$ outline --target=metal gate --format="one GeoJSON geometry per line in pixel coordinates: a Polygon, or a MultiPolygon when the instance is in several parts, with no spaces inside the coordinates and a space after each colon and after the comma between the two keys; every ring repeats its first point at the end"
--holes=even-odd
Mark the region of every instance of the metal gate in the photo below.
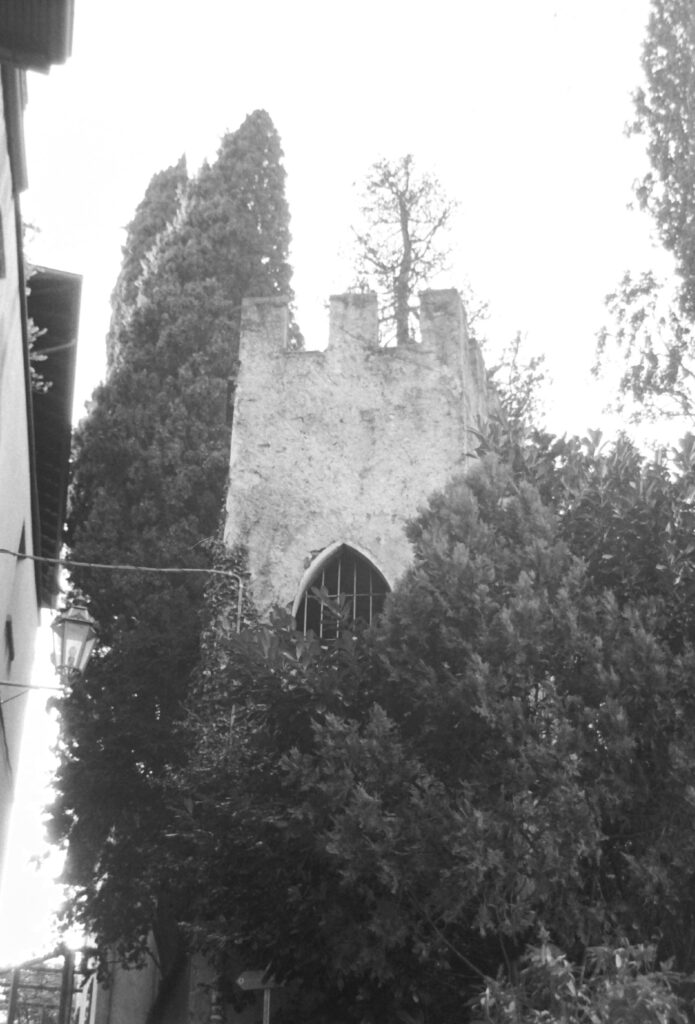
{"type": "Polygon", "coordinates": [[[42,958],[38,958],[6,971],[0,972],[0,1024],[70,1024],[79,1019],[81,998],[75,998],[75,974],[74,954],[66,949],[42,958]]]}

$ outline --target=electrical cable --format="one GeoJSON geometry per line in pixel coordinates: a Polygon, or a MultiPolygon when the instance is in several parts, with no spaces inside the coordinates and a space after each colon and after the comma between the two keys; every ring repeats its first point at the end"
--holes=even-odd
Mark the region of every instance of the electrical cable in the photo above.
{"type": "Polygon", "coordinates": [[[163,567],[143,566],[128,564],[112,564],[85,562],[36,555],[19,552],[4,548],[0,548],[0,554],[5,554],[20,559],[28,559],[36,562],[57,565],[67,568],[84,568],[100,570],[123,571],[168,574],[182,574],[201,573],[211,575],[219,575],[234,579],[238,583],[236,629],[237,633],[241,631],[242,603],[244,588],[244,578],[239,574],[230,570],[201,567],[197,568],[185,567],[163,567]]]}
{"type": "Polygon", "coordinates": [[[5,680],[0,680],[0,687],[6,686],[21,689],[22,692],[16,694],[3,700],[0,700],[0,707],[25,695],[25,691],[36,690],[49,690],[57,692],[64,692],[62,687],[46,685],[28,684],[5,680]]]}
{"type": "Polygon", "coordinates": [[[168,574],[179,573],[184,574],[199,573],[228,576],[243,584],[243,579],[239,574],[229,570],[202,567],[198,568],[190,567],[160,567],[125,564],[109,564],[77,561],[18,552],[0,547],[0,554],[5,554],[21,559],[63,566],[67,568],[83,568],[118,571],[133,571],[168,574]]]}
{"type": "MultiPolygon", "coordinates": [[[[0,553],[20,559],[28,559],[35,562],[57,565],[67,568],[84,568],[100,570],[129,571],[151,573],[172,574],[177,573],[181,574],[202,573],[210,575],[220,575],[232,578],[237,582],[238,586],[236,626],[236,633],[240,632],[241,626],[242,604],[244,580],[240,574],[229,570],[202,567],[198,568],[182,567],[161,567],[143,566],[128,564],[112,564],[85,562],[35,555],[19,552],[4,548],[0,548],[0,553]]],[[[0,685],[15,687],[25,690],[51,690],[62,692],[60,687],[33,685],[0,680],[0,685]]],[[[19,697],[23,694],[18,694],[12,697],[0,702],[0,706],[19,697]]]]}
{"type": "Polygon", "coordinates": [[[0,686],[7,686],[16,688],[32,690],[52,690],[62,692],[63,688],[58,686],[31,684],[17,682],[5,680],[0,680],[0,686]]]}

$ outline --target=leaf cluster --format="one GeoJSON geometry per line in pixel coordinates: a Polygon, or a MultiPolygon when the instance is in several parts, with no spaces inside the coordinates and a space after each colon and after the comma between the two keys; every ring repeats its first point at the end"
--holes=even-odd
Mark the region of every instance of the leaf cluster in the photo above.
{"type": "Polygon", "coordinates": [[[502,980],[490,981],[481,997],[474,1000],[474,1020],[479,1024],[548,1024],[558,1021],[562,1024],[620,1024],[625,1021],[641,1024],[686,1024],[689,1019],[683,1000],[677,993],[679,978],[667,965],[656,965],[654,946],[621,944],[612,947],[600,946],[589,949],[584,963],[578,970],[547,938],[538,945],[530,947],[524,956],[516,985],[502,980]]]}
{"type": "Polygon", "coordinates": [[[636,116],[629,133],[645,136],[650,169],[636,187],[636,197],[641,208],[649,212],[664,250],[673,255],[675,274],[671,284],[657,279],[653,273],[626,274],[615,291],[606,298],[610,324],[599,333],[597,373],[614,347],[621,352],[626,368],[619,382],[619,394],[633,403],[633,419],[658,415],[691,415],[693,404],[693,351],[692,330],[695,313],[695,66],[695,12],[688,0],[653,0],[642,57],[646,85],[634,94],[636,116]]]}
{"type": "Polygon", "coordinates": [[[500,356],[488,370],[488,380],[499,402],[499,413],[505,422],[507,431],[515,433],[521,438],[534,428],[538,428],[542,419],[541,390],[548,382],[544,355],[532,355],[525,362],[523,358],[523,339],[521,334],[517,333],[512,341],[505,347],[500,356]]]}
{"type": "MultiPolygon", "coordinates": [[[[690,963],[695,939],[693,790],[695,703],[690,682],[695,665],[693,602],[693,444],[687,439],[669,464],[646,461],[625,439],[605,446],[598,434],[568,440],[537,434],[521,443],[516,434],[434,498],[408,529],[414,552],[412,567],[392,596],[380,625],[364,634],[345,628],[338,643],[325,649],[281,620],[229,638],[228,661],[206,677],[209,689],[184,724],[188,753],[171,785],[190,799],[177,821],[179,884],[194,893],[185,922],[190,943],[206,951],[230,985],[238,965],[266,967],[288,982],[288,1003],[307,1020],[473,1020],[495,977],[508,994],[526,969],[525,949],[545,937],[562,950],[573,978],[596,947],[628,948],[656,936],[659,958],[672,957],[679,970],[690,963]]],[[[637,974],[631,990],[624,979],[590,989],[590,1005],[641,1006],[637,974]]],[[[618,1020],[612,1009],[602,1015],[566,1019],[618,1020]]],[[[512,1011],[499,994],[499,1022],[512,1011]]],[[[644,995],[659,1005],[659,985],[644,995]]],[[[655,1009],[635,1019],[663,1020],[655,1009]]],[[[534,1011],[551,1012],[533,996],[534,1011]]]]}
{"type": "Polygon", "coordinates": [[[690,320],[695,313],[695,223],[693,217],[693,168],[695,116],[693,101],[695,94],[695,13],[687,0],[653,0],[643,53],[643,67],[646,78],[646,88],[638,89],[635,95],[636,119],[632,130],[647,136],[647,150],[651,167],[637,189],[637,200],[652,214],[661,240],[666,250],[673,253],[682,282],[679,306],[690,320]]]}

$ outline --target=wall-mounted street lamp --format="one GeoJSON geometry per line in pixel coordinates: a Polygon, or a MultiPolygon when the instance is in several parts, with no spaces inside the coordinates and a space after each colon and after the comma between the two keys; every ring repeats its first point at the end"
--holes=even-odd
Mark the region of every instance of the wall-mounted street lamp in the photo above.
{"type": "Polygon", "coordinates": [[[82,605],[73,605],[63,610],[57,615],[52,624],[54,652],[53,661],[57,673],[61,678],[66,677],[74,672],[83,673],[89,660],[97,638],[96,622],[82,605]]]}

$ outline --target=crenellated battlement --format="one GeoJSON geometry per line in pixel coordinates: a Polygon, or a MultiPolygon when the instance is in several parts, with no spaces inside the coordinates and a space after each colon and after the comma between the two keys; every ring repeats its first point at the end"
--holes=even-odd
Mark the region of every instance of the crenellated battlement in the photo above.
{"type": "Polygon", "coordinates": [[[378,330],[378,303],[376,294],[372,292],[348,293],[331,296],[329,302],[329,331],[328,348],[333,349],[340,347],[355,347],[359,349],[376,349],[379,343],[378,330]]]}
{"type": "Polygon", "coordinates": [[[393,348],[379,348],[377,298],[372,292],[331,296],[327,345],[323,350],[295,351],[288,346],[289,305],[282,297],[244,300],[232,439],[226,540],[230,545],[241,544],[247,548],[255,598],[260,609],[293,602],[309,554],[343,538],[362,547],[388,580],[394,581],[408,564],[409,552],[402,526],[435,489],[466,464],[476,446],[476,432],[488,416],[488,397],[484,366],[477,344],[469,338],[464,308],[456,290],[423,291],[420,304],[421,342],[393,348]]]}
{"type": "MultiPolygon", "coordinates": [[[[289,303],[285,297],[245,298],[242,309],[242,346],[248,351],[275,353],[290,351],[295,355],[309,352],[344,353],[349,351],[367,353],[380,351],[392,355],[400,352],[397,347],[379,348],[378,299],[374,292],[351,292],[330,296],[328,342],[325,349],[291,350],[288,343],[289,303]]],[[[415,354],[433,354],[441,363],[463,372],[473,369],[481,384],[482,359],[476,345],[469,337],[465,310],[459,294],[455,289],[423,291],[420,296],[420,315],[421,341],[409,345],[400,350],[409,357],[415,354]]]]}

